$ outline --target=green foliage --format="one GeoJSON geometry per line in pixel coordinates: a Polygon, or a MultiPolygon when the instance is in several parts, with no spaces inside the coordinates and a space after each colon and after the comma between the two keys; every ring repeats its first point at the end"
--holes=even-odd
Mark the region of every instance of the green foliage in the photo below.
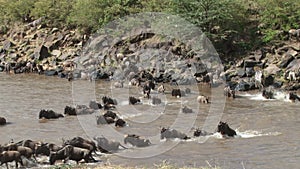
{"type": "Polygon", "coordinates": [[[286,37],[289,30],[289,29],[296,28],[300,28],[300,5],[299,1],[295,0],[287,0],[283,1],[277,0],[259,0],[258,3],[261,8],[260,7],[259,14],[260,16],[259,21],[261,25],[260,30],[263,34],[263,41],[266,42],[270,42],[274,40],[280,40],[285,37],[283,36],[285,35],[281,33],[285,33],[286,37]]]}
{"type": "Polygon", "coordinates": [[[21,21],[26,21],[29,19],[30,15],[30,11],[31,11],[36,0],[2,0],[0,1],[1,11],[1,15],[0,19],[2,22],[0,23],[6,22],[6,23],[10,22],[21,21]]]}
{"type": "Polygon", "coordinates": [[[47,21],[48,22],[55,26],[59,26],[59,25],[63,26],[67,26],[66,22],[69,15],[71,11],[74,0],[39,0],[34,4],[34,8],[31,12],[31,16],[35,18],[45,17],[47,21]]]}
{"type": "Polygon", "coordinates": [[[286,39],[289,29],[300,29],[300,5],[299,0],[197,0],[0,0],[0,33],[7,31],[7,25],[12,25],[17,22],[29,22],[44,16],[46,23],[50,26],[67,27],[72,26],[80,29],[87,33],[92,33],[113,20],[132,14],[143,12],[163,12],[181,16],[185,20],[194,24],[200,27],[212,41],[216,48],[225,53],[229,53],[231,49],[250,50],[264,43],[269,43],[278,40],[286,39]]]}
{"type": "Polygon", "coordinates": [[[82,28],[86,29],[87,30],[95,31],[96,30],[110,21],[131,14],[141,12],[142,5],[141,4],[140,0],[77,0],[74,5],[73,9],[69,18],[70,23],[77,25],[82,28]]]}

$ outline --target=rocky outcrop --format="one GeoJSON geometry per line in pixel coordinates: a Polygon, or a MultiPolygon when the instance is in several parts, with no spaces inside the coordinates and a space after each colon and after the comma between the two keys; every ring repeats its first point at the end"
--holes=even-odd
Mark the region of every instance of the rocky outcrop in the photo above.
{"type": "Polygon", "coordinates": [[[300,44],[296,42],[290,42],[285,43],[278,46],[274,46],[269,48],[265,47],[260,50],[250,53],[249,56],[245,57],[240,60],[236,61],[236,64],[232,64],[231,66],[227,66],[227,70],[225,72],[226,79],[229,83],[231,87],[238,91],[246,91],[254,89],[258,89],[260,86],[256,84],[258,80],[255,77],[256,72],[261,71],[263,75],[261,81],[261,85],[265,87],[269,86],[273,86],[276,88],[280,88],[282,87],[287,90],[298,90],[300,85],[296,85],[300,82],[300,44]]]}
{"type": "Polygon", "coordinates": [[[37,72],[41,74],[51,75],[57,75],[62,73],[65,74],[73,69],[70,65],[66,65],[65,62],[73,62],[74,57],[79,55],[86,36],[80,34],[79,31],[66,29],[62,30],[57,28],[48,28],[40,25],[30,26],[26,25],[24,26],[20,25],[22,26],[17,26],[9,31],[7,34],[1,35],[0,50],[0,65],[2,71],[4,71],[4,65],[8,63],[11,65],[11,70],[15,73],[37,72]]]}
{"type": "Polygon", "coordinates": [[[174,38],[169,38],[162,35],[158,35],[146,29],[140,29],[134,30],[129,34],[125,34],[120,37],[114,37],[103,35],[90,37],[88,42],[88,36],[82,35],[77,30],[72,30],[34,26],[21,26],[11,30],[1,38],[0,55],[0,71],[5,71],[8,65],[11,71],[15,73],[31,72],[35,72],[49,76],[58,76],[69,80],[76,79],[87,79],[91,80],[104,79],[127,80],[131,81],[134,77],[138,77],[142,80],[153,80],[157,82],[176,82],[177,85],[185,85],[197,83],[216,83],[221,82],[224,76],[231,89],[241,91],[245,91],[260,88],[255,77],[257,71],[263,71],[263,77],[261,81],[261,86],[269,86],[282,87],[288,90],[293,90],[298,89],[300,57],[300,47],[299,43],[291,41],[270,47],[263,47],[259,50],[252,52],[247,56],[235,61],[224,62],[225,68],[223,73],[223,67],[218,64],[214,64],[217,53],[210,51],[203,51],[192,49],[189,44],[185,44],[174,38]]]}

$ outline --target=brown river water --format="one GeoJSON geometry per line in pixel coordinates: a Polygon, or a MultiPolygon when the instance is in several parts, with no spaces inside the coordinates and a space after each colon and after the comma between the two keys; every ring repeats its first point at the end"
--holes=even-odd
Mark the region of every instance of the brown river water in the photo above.
{"type": "Polygon", "coordinates": [[[0,115],[6,118],[9,124],[0,128],[0,144],[8,143],[11,139],[18,141],[25,139],[39,140],[61,144],[63,139],[69,139],[76,136],[80,136],[91,139],[95,136],[102,136],[119,141],[123,144],[123,137],[127,134],[137,134],[150,139],[153,145],[146,148],[135,148],[125,144],[128,149],[119,151],[115,154],[101,155],[99,164],[106,163],[129,166],[140,166],[153,167],[153,164],[159,164],[165,161],[178,166],[187,166],[192,167],[212,165],[230,169],[241,168],[251,169],[255,168],[259,169],[276,168],[280,169],[289,168],[300,168],[300,123],[299,102],[293,103],[285,100],[283,94],[278,94],[278,100],[264,100],[258,92],[244,93],[238,93],[239,97],[234,100],[222,98],[222,89],[199,86],[181,86],[192,89],[192,93],[182,98],[172,98],[170,94],[171,87],[167,86],[166,95],[160,94],[154,91],[152,96],[160,97],[164,103],[153,106],[147,99],[142,99],[142,105],[128,105],[128,96],[142,97],[140,88],[126,86],[122,89],[115,89],[110,82],[104,81],[91,82],[87,81],[81,81],[69,82],[64,79],[34,75],[7,75],[0,72],[0,115]],[[88,115],[74,117],[68,116],[64,118],[42,122],[38,120],[38,114],[41,109],[51,109],[59,113],[63,113],[65,105],[86,104],[91,100],[100,101],[105,94],[117,99],[118,103],[117,110],[120,116],[128,122],[128,126],[124,128],[116,128],[112,125],[97,126],[95,116],[103,111],[88,115]],[[199,127],[214,132],[219,120],[226,121],[239,135],[235,138],[222,138],[218,133],[208,137],[194,138],[188,141],[172,140],[160,140],[159,133],[162,126],[175,128],[192,136],[194,128],[199,127]],[[212,96],[212,104],[199,104],[195,102],[199,88],[200,93],[212,96]],[[185,114],[180,111],[183,104],[192,108],[195,113],[185,114]]]}

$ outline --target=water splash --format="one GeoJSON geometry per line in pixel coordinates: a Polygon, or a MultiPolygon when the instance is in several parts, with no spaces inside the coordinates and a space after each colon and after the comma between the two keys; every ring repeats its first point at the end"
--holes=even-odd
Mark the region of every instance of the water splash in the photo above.
{"type": "Polygon", "coordinates": [[[238,96],[247,97],[251,100],[266,101],[275,101],[277,100],[287,102],[291,102],[291,100],[289,100],[289,94],[285,92],[281,91],[276,91],[274,94],[274,99],[266,99],[266,98],[262,96],[262,93],[252,94],[247,93],[243,94],[241,94],[238,96]]]}

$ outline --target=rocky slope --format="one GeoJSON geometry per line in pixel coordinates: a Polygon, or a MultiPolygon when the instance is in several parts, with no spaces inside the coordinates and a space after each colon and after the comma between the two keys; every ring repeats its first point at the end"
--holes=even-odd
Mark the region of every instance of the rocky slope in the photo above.
{"type": "Polygon", "coordinates": [[[300,88],[299,82],[300,52],[300,43],[294,40],[287,42],[283,42],[276,46],[262,48],[249,54],[238,61],[230,61],[224,64],[226,69],[222,72],[223,67],[217,64],[213,64],[215,60],[209,59],[204,55],[215,55],[215,53],[203,53],[195,51],[188,45],[182,43],[175,39],[168,38],[138,30],[130,37],[123,37],[115,41],[113,45],[107,42],[107,37],[103,36],[97,37],[97,44],[92,44],[94,41],[87,42],[88,37],[75,30],[63,30],[56,28],[49,28],[42,25],[36,25],[32,26],[18,26],[1,36],[0,51],[0,71],[4,71],[5,63],[11,63],[13,70],[18,69],[15,73],[20,73],[24,72],[28,62],[35,65],[42,65],[44,75],[58,75],[64,78],[72,70],[74,78],[91,79],[105,79],[113,77],[114,79],[121,80],[127,79],[132,73],[143,72],[144,75],[149,74],[158,82],[169,82],[175,79],[178,84],[190,84],[198,82],[206,82],[213,79],[215,83],[219,81],[221,77],[226,77],[227,82],[235,89],[241,91],[256,89],[254,76],[256,71],[261,70],[265,76],[263,81],[265,86],[273,85],[274,87],[283,88],[287,90],[296,90],[300,88]],[[92,52],[83,48],[86,43],[98,49],[92,52]],[[72,63],[76,63],[78,69],[73,69],[72,63]],[[294,72],[296,79],[291,79],[294,72]]]}

